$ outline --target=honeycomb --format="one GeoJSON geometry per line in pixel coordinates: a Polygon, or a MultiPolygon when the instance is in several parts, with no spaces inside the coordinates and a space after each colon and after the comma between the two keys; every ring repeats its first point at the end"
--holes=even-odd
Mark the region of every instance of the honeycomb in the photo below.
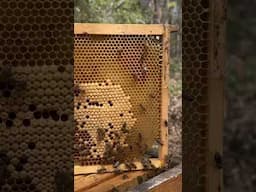
{"type": "Polygon", "coordinates": [[[74,95],[74,116],[76,124],[75,139],[75,164],[87,166],[94,165],[106,165],[124,161],[128,159],[139,160],[144,153],[151,147],[160,136],[161,116],[161,96],[163,61],[163,35],[121,35],[115,34],[104,35],[88,34],[75,34],[74,59],[74,80],[75,86],[74,95]]]}
{"type": "Polygon", "coordinates": [[[73,1],[61,0],[30,0],[24,1],[10,0],[0,2],[0,15],[1,19],[0,26],[0,101],[0,191],[6,192],[11,191],[26,191],[43,192],[60,191],[64,181],[66,191],[73,191],[73,183],[72,179],[73,167],[73,107],[73,1]]]}
{"type": "Polygon", "coordinates": [[[76,148],[79,155],[88,154],[87,159],[92,157],[96,159],[104,157],[105,148],[109,146],[106,144],[112,145],[114,150],[118,150],[117,142],[121,146],[128,145],[125,142],[128,133],[134,125],[135,121],[131,112],[131,103],[129,102],[129,98],[124,93],[120,85],[113,85],[109,80],[105,83],[101,83],[97,84],[96,83],[80,84],[80,88],[81,92],[75,103],[77,103],[76,109],[77,111],[74,117],[77,121],[79,127],[79,131],[75,134],[76,140],[74,140],[80,144],[74,147],[76,148]],[[112,118],[115,119],[112,123],[108,123],[112,118]],[[91,136],[97,136],[95,137],[89,137],[91,136]]]}
{"type": "Polygon", "coordinates": [[[182,98],[183,128],[183,133],[182,137],[183,143],[182,152],[183,153],[182,160],[183,172],[182,176],[183,180],[183,191],[206,191],[206,185],[207,175],[206,170],[207,166],[208,130],[208,118],[209,114],[208,109],[209,106],[208,101],[208,80],[209,58],[210,46],[209,48],[210,30],[210,1],[206,0],[184,0],[182,7],[183,26],[182,29],[182,47],[183,51],[182,56],[183,63],[182,70],[182,89],[183,94],[182,98]]]}

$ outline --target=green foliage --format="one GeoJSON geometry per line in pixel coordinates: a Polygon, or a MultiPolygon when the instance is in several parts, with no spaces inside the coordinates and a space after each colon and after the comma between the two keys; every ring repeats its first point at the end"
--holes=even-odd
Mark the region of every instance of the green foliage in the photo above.
{"type": "Polygon", "coordinates": [[[137,0],[127,1],[129,0],[75,0],[75,10],[74,14],[75,16],[74,21],[80,23],[88,22],[95,23],[150,23],[151,18],[153,14],[150,9],[144,9],[140,6],[140,2],[137,0]]]}
{"type": "Polygon", "coordinates": [[[176,1],[172,1],[168,3],[168,8],[175,8],[177,6],[177,2],[176,1]]]}
{"type": "Polygon", "coordinates": [[[171,94],[171,96],[180,96],[182,91],[182,83],[181,78],[180,80],[174,81],[172,82],[176,82],[174,83],[171,82],[169,86],[169,90],[171,94]]]}
{"type": "Polygon", "coordinates": [[[169,85],[169,89],[172,96],[177,96],[181,95],[182,87],[182,64],[179,62],[172,61],[174,62],[170,64],[170,80],[171,78],[169,85]]]}
{"type": "Polygon", "coordinates": [[[182,73],[182,64],[178,62],[174,62],[170,64],[170,74],[173,78],[174,77],[177,75],[182,73]]]}
{"type": "MultiPolygon", "coordinates": [[[[155,12],[156,8],[155,6],[160,6],[162,12],[157,16],[166,15],[169,17],[169,22],[173,21],[171,11],[181,5],[180,0],[159,0],[155,1],[151,0],[75,0],[74,17],[74,21],[77,23],[139,23],[143,24],[150,23],[154,23],[154,18],[157,13],[155,12]]],[[[176,55],[172,55],[171,58],[174,58],[171,65],[170,70],[170,76],[173,81],[170,86],[170,90],[172,95],[176,95],[181,94],[181,85],[182,87],[181,78],[181,70],[182,66],[181,62],[181,58],[177,58],[180,54],[176,55]]],[[[181,52],[181,49],[177,49],[177,45],[171,50],[175,49],[174,52],[181,52]]],[[[178,36],[172,36],[174,44],[181,43],[174,40],[178,36]]],[[[179,18],[174,18],[175,21],[179,18]]]]}

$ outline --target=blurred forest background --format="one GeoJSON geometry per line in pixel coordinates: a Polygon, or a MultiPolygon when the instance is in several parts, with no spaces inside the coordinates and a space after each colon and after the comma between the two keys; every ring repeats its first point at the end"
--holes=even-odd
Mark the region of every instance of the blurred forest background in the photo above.
{"type": "MultiPolygon", "coordinates": [[[[255,191],[256,185],[256,159],[252,158],[252,154],[256,154],[256,120],[255,116],[256,112],[256,55],[254,52],[256,37],[256,20],[255,13],[256,1],[248,0],[244,0],[241,4],[241,0],[228,0],[227,46],[226,85],[226,90],[224,140],[224,179],[225,191],[230,192],[255,191]]],[[[181,0],[75,0],[75,22],[112,23],[139,23],[143,24],[160,23],[178,24],[181,28],[182,21],[181,0]]],[[[170,152],[175,154],[171,162],[180,162],[181,158],[181,75],[182,66],[181,61],[182,56],[181,39],[181,29],[178,33],[172,34],[170,78],[171,103],[169,111],[169,120],[175,123],[169,126],[171,135],[175,135],[170,138],[170,152]]]]}
{"type": "Polygon", "coordinates": [[[230,192],[240,192],[244,191],[248,192],[252,192],[256,191],[256,158],[254,157],[256,153],[256,120],[255,116],[256,112],[256,56],[255,52],[256,44],[256,17],[255,15],[256,1],[248,0],[241,1],[239,0],[228,0],[228,9],[227,42],[228,50],[226,72],[226,112],[224,132],[224,176],[225,191],[230,192]]]}
{"type": "Polygon", "coordinates": [[[182,92],[182,61],[181,34],[182,11],[181,13],[181,0],[75,0],[74,17],[74,21],[77,23],[110,23],[133,24],[175,24],[181,27],[180,28],[179,32],[171,34],[171,44],[170,83],[170,90],[171,94],[169,110],[169,119],[170,123],[169,128],[170,135],[169,142],[170,158],[170,165],[171,167],[181,163],[181,142],[182,100],[181,96],[182,92]]]}
{"type": "MultiPolygon", "coordinates": [[[[75,0],[74,19],[75,23],[108,23],[147,24],[157,24],[161,23],[168,24],[177,24],[181,26],[182,19],[181,12],[181,0],[75,0]]],[[[182,55],[181,42],[181,29],[178,33],[172,34],[171,53],[171,76],[175,84],[176,85],[170,87],[172,93],[179,96],[181,89],[181,59],[182,55]]]]}
{"type": "MultiPolygon", "coordinates": [[[[256,5],[256,1],[248,0],[244,0],[241,4],[241,0],[228,0],[227,46],[226,85],[226,103],[224,137],[224,179],[225,191],[230,192],[255,191],[256,185],[256,159],[252,158],[252,154],[256,154],[256,120],[255,116],[256,112],[256,55],[254,52],[256,37],[256,18],[254,15],[256,5]]],[[[75,22],[114,23],[139,23],[143,24],[160,23],[178,24],[181,28],[182,17],[181,6],[181,0],[75,0],[75,22]]],[[[169,111],[169,120],[174,123],[169,127],[171,135],[170,140],[170,152],[175,154],[171,162],[180,162],[181,158],[181,73],[182,67],[181,60],[182,56],[181,39],[181,29],[177,34],[172,34],[170,78],[171,103],[169,111]]]]}

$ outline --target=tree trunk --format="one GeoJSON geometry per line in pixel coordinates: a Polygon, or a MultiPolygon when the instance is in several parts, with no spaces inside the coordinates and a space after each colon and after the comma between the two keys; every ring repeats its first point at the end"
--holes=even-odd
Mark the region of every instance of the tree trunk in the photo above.
{"type": "Polygon", "coordinates": [[[161,5],[162,0],[154,0],[154,10],[153,23],[159,24],[160,23],[161,23],[162,14],[161,5]]]}

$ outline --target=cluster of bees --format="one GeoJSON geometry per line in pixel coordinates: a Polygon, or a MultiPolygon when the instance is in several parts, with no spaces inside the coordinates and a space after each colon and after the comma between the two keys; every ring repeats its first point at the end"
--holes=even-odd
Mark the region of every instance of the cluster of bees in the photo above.
{"type": "Polygon", "coordinates": [[[86,162],[93,161],[95,162],[94,159],[99,163],[103,161],[106,163],[111,163],[116,161],[118,156],[122,156],[128,144],[126,142],[126,138],[130,132],[130,130],[135,122],[133,115],[130,110],[129,97],[125,96],[120,86],[114,85],[109,81],[102,83],[92,83],[76,85],[74,89],[75,101],[75,107],[74,105],[76,126],[75,133],[75,142],[74,146],[75,150],[75,156],[82,165],[86,165],[86,162]],[[105,96],[104,92],[108,93],[105,96]]]}
{"type": "MultiPolygon", "coordinates": [[[[119,161],[116,161],[116,162],[112,164],[113,170],[113,172],[117,174],[121,173],[125,170],[129,171],[134,170],[136,170],[138,168],[134,161],[128,160],[124,160],[123,162],[119,161]],[[120,169],[121,165],[124,165],[124,169],[120,169]]],[[[157,169],[157,168],[152,162],[149,156],[145,155],[141,158],[140,162],[144,169],[157,169]]],[[[97,173],[106,173],[107,171],[106,166],[105,168],[102,164],[101,166],[98,170],[97,168],[97,173]]]]}

